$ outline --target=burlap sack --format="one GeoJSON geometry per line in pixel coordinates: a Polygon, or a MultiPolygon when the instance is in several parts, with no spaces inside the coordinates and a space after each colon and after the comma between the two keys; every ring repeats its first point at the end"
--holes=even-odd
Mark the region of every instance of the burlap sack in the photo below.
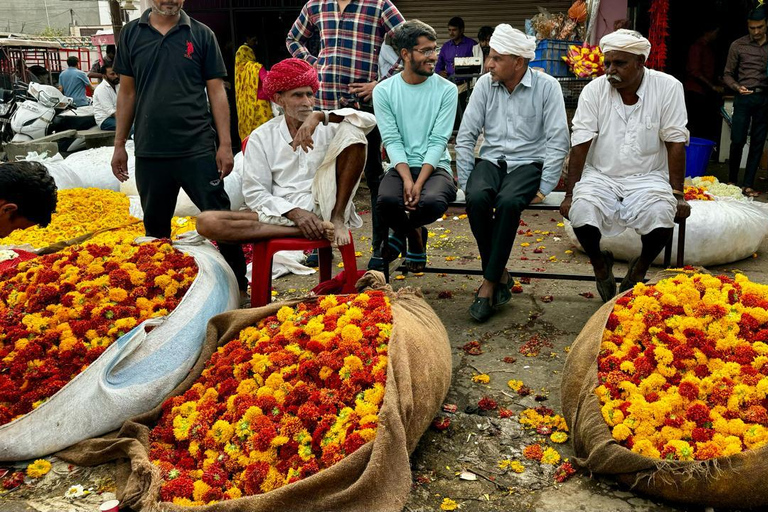
{"type": "MultiPolygon", "coordinates": [[[[634,490],[671,501],[719,507],[749,508],[768,505],[768,489],[761,480],[768,472],[768,447],[708,461],[683,462],[655,460],[630,451],[613,439],[610,429],[603,419],[599,400],[594,391],[598,385],[597,362],[603,330],[616,301],[618,296],[595,312],[573,343],[565,364],[561,386],[563,413],[570,429],[576,457],[576,463],[594,473],[614,475],[618,481],[629,486],[634,490]]],[[[672,276],[668,273],[660,278],[672,276]]]]}
{"type": "MultiPolygon", "coordinates": [[[[404,289],[396,293],[389,292],[392,303],[393,327],[390,343],[385,396],[380,413],[377,437],[337,464],[303,480],[263,494],[199,507],[195,510],[210,512],[323,511],[394,511],[403,509],[411,487],[409,457],[440,407],[449,387],[451,378],[451,353],[447,333],[438,317],[417,291],[404,289]]],[[[159,503],[160,473],[148,460],[149,432],[162,412],[160,406],[153,410],[126,422],[116,435],[85,441],[57,454],[62,459],[80,465],[92,466],[118,459],[117,492],[122,507],[131,507],[139,511],[169,510],[180,511],[188,509],[165,503],[159,503]]],[[[207,340],[200,358],[188,376],[170,396],[180,394],[193,385],[214,350],[237,336],[241,329],[275,313],[283,305],[294,305],[300,301],[296,300],[253,309],[233,311],[213,317],[209,322],[207,340]]],[[[358,284],[383,285],[382,275],[368,273],[358,284]]]]}

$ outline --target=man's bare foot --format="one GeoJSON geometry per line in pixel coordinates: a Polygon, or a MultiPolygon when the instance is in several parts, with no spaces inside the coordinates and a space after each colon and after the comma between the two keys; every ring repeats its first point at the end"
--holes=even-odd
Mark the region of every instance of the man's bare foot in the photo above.
{"type": "Polygon", "coordinates": [[[332,223],[334,230],[334,240],[331,242],[338,247],[348,245],[351,241],[350,233],[345,224],[343,219],[332,219],[332,223]]]}
{"type": "Polygon", "coordinates": [[[333,244],[335,244],[335,227],[333,223],[328,221],[322,221],[323,231],[324,237],[333,244]]]}

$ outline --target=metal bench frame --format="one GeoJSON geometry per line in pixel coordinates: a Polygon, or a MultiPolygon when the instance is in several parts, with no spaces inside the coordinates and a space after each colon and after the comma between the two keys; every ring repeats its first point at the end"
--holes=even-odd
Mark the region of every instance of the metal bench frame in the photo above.
{"type": "MultiPolygon", "coordinates": [[[[537,272],[509,270],[509,275],[516,278],[546,279],[580,281],[595,281],[594,274],[568,274],[544,272],[537,272]]],[[[470,268],[468,269],[435,267],[427,266],[422,272],[427,273],[439,273],[457,275],[483,275],[483,270],[470,268]]],[[[684,263],[684,254],[686,219],[675,221],[678,225],[677,267],[682,267],[684,263]]],[[[559,211],[559,205],[543,204],[532,204],[527,206],[525,210],[544,211],[559,211]]],[[[665,247],[663,267],[670,268],[673,241],[671,236],[665,247]]],[[[385,265],[384,273],[386,281],[389,282],[390,274],[389,266],[385,265]]],[[[393,270],[407,274],[408,270],[403,264],[393,270]]],[[[452,207],[463,207],[463,204],[451,203],[452,207]]],[[[624,276],[616,277],[618,283],[622,280],[624,276]]]]}

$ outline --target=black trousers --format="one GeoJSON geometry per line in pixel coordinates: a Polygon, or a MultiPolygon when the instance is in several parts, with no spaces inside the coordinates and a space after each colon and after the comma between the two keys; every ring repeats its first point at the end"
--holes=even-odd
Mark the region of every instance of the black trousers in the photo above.
{"type": "MultiPolygon", "coordinates": [[[[421,192],[419,203],[415,211],[407,211],[404,206],[403,181],[398,172],[393,168],[387,172],[381,182],[376,207],[378,214],[386,228],[391,228],[398,234],[432,223],[444,214],[450,202],[456,199],[457,187],[451,174],[443,169],[435,169],[426,181],[421,192]]],[[[411,167],[411,174],[415,182],[420,172],[420,167],[411,167]]]]}
{"type": "MultiPolygon", "coordinates": [[[[179,191],[182,187],[192,201],[201,211],[212,210],[230,210],[230,200],[219,177],[214,152],[198,156],[175,158],[156,158],[136,157],[136,180],[144,215],[145,235],[160,238],[168,238],[171,234],[171,223],[179,191]]],[[[247,290],[248,284],[245,276],[246,266],[244,255],[239,244],[218,243],[221,254],[235,273],[240,290],[247,290]]]]}
{"type": "Polygon", "coordinates": [[[760,160],[762,156],[765,141],[768,134],[768,93],[754,93],[749,95],[737,95],[734,101],[734,107],[731,131],[731,141],[729,161],[729,181],[735,183],[737,182],[744,147],[746,143],[748,132],[750,137],[750,144],[744,179],[739,185],[751,188],[754,184],[755,177],[760,160]]]}
{"type": "Polygon", "coordinates": [[[500,281],[511,253],[522,212],[536,195],[539,188],[542,172],[542,165],[538,163],[524,165],[507,174],[507,166],[505,161],[499,161],[499,165],[483,160],[476,164],[469,177],[466,193],[467,212],[471,228],[478,245],[485,279],[494,282],[500,281]]]}

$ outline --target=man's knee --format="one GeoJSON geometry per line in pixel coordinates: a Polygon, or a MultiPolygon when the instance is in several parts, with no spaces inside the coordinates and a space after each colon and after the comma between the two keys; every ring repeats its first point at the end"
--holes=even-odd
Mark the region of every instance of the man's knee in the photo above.
{"type": "Polygon", "coordinates": [[[394,193],[389,193],[380,187],[378,196],[376,201],[378,209],[387,211],[392,209],[403,208],[404,204],[401,195],[394,193]]]}
{"type": "Polygon", "coordinates": [[[494,199],[496,195],[495,191],[490,186],[467,189],[466,198],[467,211],[483,211],[492,209],[494,205],[494,199]]]}
{"type": "Polygon", "coordinates": [[[438,218],[448,209],[448,203],[442,196],[423,196],[419,206],[424,216],[438,218]]]}
{"type": "Polygon", "coordinates": [[[509,196],[498,196],[496,203],[496,210],[501,214],[519,214],[525,209],[528,203],[522,195],[516,194],[509,196]]]}
{"type": "Polygon", "coordinates": [[[196,228],[199,234],[209,239],[216,239],[226,221],[225,221],[224,216],[229,212],[215,211],[204,211],[197,217],[196,228]]]}

